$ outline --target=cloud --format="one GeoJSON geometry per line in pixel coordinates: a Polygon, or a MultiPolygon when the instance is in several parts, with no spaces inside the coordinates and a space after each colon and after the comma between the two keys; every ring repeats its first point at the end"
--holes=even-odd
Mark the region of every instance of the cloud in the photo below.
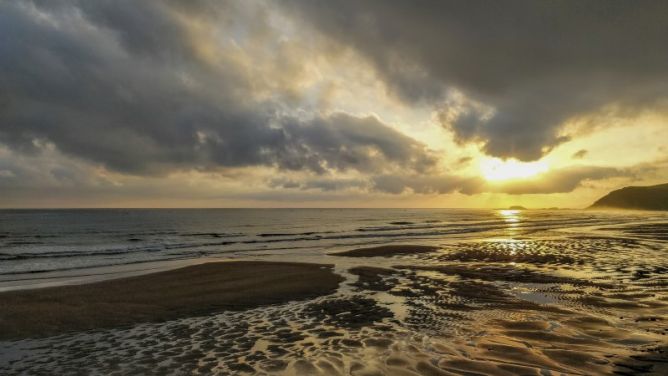
{"type": "Polygon", "coordinates": [[[467,180],[455,176],[439,175],[412,175],[388,174],[386,175],[379,175],[372,178],[374,190],[384,193],[395,194],[400,194],[406,192],[409,188],[411,192],[419,194],[442,194],[451,193],[462,188],[462,184],[467,180]]]}
{"type": "Polygon", "coordinates": [[[481,193],[502,193],[514,195],[527,194],[569,193],[581,186],[583,182],[601,180],[617,177],[632,177],[637,176],[637,167],[626,169],[592,166],[573,166],[549,171],[534,178],[510,180],[499,182],[490,182],[476,176],[440,175],[386,174],[372,176],[372,186],[373,191],[390,194],[400,194],[408,192],[419,194],[443,194],[458,192],[468,195],[473,195],[481,193]]]}
{"type": "Polygon", "coordinates": [[[571,158],[574,159],[581,159],[585,157],[588,153],[589,152],[585,149],[581,149],[576,152],[572,154],[571,158]]]}
{"type": "MultiPolygon", "coordinates": [[[[335,173],[320,174],[306,170],[276,174],[263,169],[233,169],[222,172],[207,172],[201,171],[175,172],[165,176],[135,176],[109,171],[81,160],[64,155],[48,144],[36,145],[41,151],[30,154],[18,154],[0,145],[0,207],[29,206],[145,206],[149,203],[162,206],[245,206],[273,200],[277,203],[302,202],[336,202],[363,205],[377,199],[383,199],[391,203],[417,196],[431,196],[456,192],[472,196],[481,193],[532,194],[547,194],[573,191],[589,182],[616,178],[612,184],[651,184],[665,179],[666,159],[661,159],[620,169],[607,167],[585,166],[568,167],[547,172],[538,178],[492,183],[475,176],[440,173],[436,170],[421,175],[401,168],[379,174],[351,171],[345,174],[335,173]]],[[[618,186],[606,183],[612,190],[618,186]]]]}
{"type": "Polygon", "coordinates": [[[459,166],[464,166],[469,164],[473,161],[473,157],[469,156],[465,156],[458,159],[456,163],[458,167],[459,166]]]}
{"type": "Polygon", "coordinates": [[[102,171],[82,162],[65,158],[47,145],[37,145],[41,152],[25,155],[13,153],[7,148],[0,146],[0,189],[3,193],[3,198],[0,203],[10,201],[13,197],[22,196],[45,196],[59,190],[69,190],[74,197],[86,189],[107,190],[113,190],[118,188],[116,182],[102,171]]]}
{"type": "Polygon", "coordinates": [[[47,143],[69,155],[104,166],[108,169],[134,175],[160,175],[179,170],[204,170],[261,166],[283,170],[306,170],[319,174],[329,171],[381,171],[398,168],[424,172],[435,164],[435,158],[423,145],[372,116],[357,116],[340,112],[329,114],[295,112],[286,98],[294,89],[289,83],[299,79],[298,56],[289,58],[277,52],[286,47],[275,34],[263,3],[228,2],[126,1],[30,1],[0,2],[0,141],[17,152],[32,153],[41,151],[34,145],[47,143]]]}
{"type": "MultiPolygon", "coordinates": [[[[288,0],[284,2],[248,1],[22,0],[0,2],[0,187],[5,205],[13,205],[12,197],[31,203],[33,198],[87,198],[94,204],[100,197],[148,199],[158,197],[205,200],[267,199],[340,200],[348,196],[362,201],[377,194],[392,201],[399,195],[475,194],[479,193],[542,194],[573,191],[587,181],[614,178],[662,178],[664,163],[624,169],[580,165],[551,171],[538,178],[493,184],[473,175],[475,149],[453,150],[449,171],[442,168],[446,159],[394,126],[410,129],[432,145],[440,145],[432,129],[422,129],[433,109],[438,123],[451,130],[458,144],[475,144],[488,154],[532,160],[576,136],[563,128],[564,123],[603,109],[625,116],[660,103],[667,95],[668,51],[663,47],[665,3],[647,2],[628,10],[625,3],[608,2],[604,11],[597,3],[449,2],[340,1],[335,4],[288,0]],[[383,97],[383,86],[395,97],[383,97]],[[394,111],[397,98],[405,103],[394,111]]],[[[581,150],[572,159],[582,159],[587,151],[581,150]]],[[[601,126],[580,120],[583,127],[601,126]]]]}
{"type": "MultiPolygon", "coordinates": [[[[388,162],[399,164],[406,169],[418,172],[426,172],[436,164],[436,158],[428,152],[425,146],[406,136],[390,128],[374,117],[359,118],[342,113],[337,113],[325,118],[320,117],[306,122],[284,124],[284,128],[287,133],[297,145],[306,145],[303,149],[299,151],[299,156],[294,156],[290,160],[294,160],[298,157],[310,159],[312,157],[320,162],[319,167],[325,166],[337,170],[344,171],[352,167],[359,171],[384,171],[388,162]]],[[[318,172],[317,166],[311,169],[318,172]]]]}
{"type": "Polygon", "coordinates": [[[479,143],[485,153],[500,157],[514,157],[525,161],[537,159],[573,135],[564,134],[563,123],[611,105],[627,115],[644,108],[665,104],[668,93],[668,49],[664,48],[668,27],[664,16],[668,11],[668,2],[647,1],[640,4],[620,1],[593,2],[461,1],[426,1],[408,2],[383,0],[322,2],[293,0],[287,2],[289,11],[323,34],[365,56],[395,95],[408,103],[424,102],[444,106],[443,110],[455,114],[444,123],[460,142],[479,143]],[[452,104],[452,96],[463,96],[469,99],[468,103],[452,104]],[[480,111],[480,104],[494,111],[480,111]]]}
{"type": "Polygon", "coordinates": [[[306,190],[318,190],[324,192],[345,191],[343,190],[356,189],[358,190],[368,188],[368,183],[365,179],[359,178],[335,178],[329,177],[307,178],[296,179],[282,178],[269,179],[268,186],[271,188],[295,189],[306,190]]]}

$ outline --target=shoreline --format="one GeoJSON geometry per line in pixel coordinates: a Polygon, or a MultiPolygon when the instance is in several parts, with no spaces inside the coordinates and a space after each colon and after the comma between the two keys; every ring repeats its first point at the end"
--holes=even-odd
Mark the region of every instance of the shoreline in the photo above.
{"type": "Polygon", "coordinates": [[[231,310],[239,310],[297,300],[302,300],[333,293],[344,278],[333,272],[333,265],[287,262],[236,261],[206,263],[141,275],[83,284],[10,291],[0,293],[4,308],[0,311],[0,340],[13,340],[44,337],[72,332],[123,327],[146,322],[158,322],[231,310]]]}

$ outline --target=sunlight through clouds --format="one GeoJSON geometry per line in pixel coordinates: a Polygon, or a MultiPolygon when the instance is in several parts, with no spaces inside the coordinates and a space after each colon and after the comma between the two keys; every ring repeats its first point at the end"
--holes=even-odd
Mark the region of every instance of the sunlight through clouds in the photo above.
{"type": "Polygon", "coordinates": [[[484,158],[480,163],[480,167],[481,173],[486,180],[491,181],[496,181],[531,178],[548,171],[549,167],[547,163],[543,161],[529,162],[521,162],[513,159],[505,161],[497,158],[484,158]]]}

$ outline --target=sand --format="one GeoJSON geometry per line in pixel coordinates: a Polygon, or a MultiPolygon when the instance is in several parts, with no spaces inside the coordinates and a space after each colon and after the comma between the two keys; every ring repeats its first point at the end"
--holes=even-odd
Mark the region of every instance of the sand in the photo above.
{"type": "Polygon", "coordinates": [[[230,310],[246,309],[265,305],[312,298],[334,292],[343,278],[334,273],[330,265],[297,263],[259,262],[221,262],[203,264],[157,273],[90,284],[8,292],[0,294],[2,305],[0,312],[0,339],[4,340],[55,335],[73,331],[126,326],[143,322],[157,322],[230,310]]]}
{"type": "Polygon", "coordinates": [[[372,247],[355,249],[333,254],[337,256],[358,257],[372,257],[376,256],[385,257],[397,255],[415,254],[432,252],[438,249],[438,247],[419,245],[384,245],[382,246],[372,247]]]}
{"type": "MultiPolygon", "coordinates": [[[[127,310],[137,308],[127,303],[128,290],[149,296],[148,287],[165,300],[182,301],[171,297],[183,289],[186,299],[204,299],[171,308],[180,312],[177,320],[162,321],[163,315],[140,319],[143,323],[114,329],[67,333],[61,336],[0,343],[0,374],[75,374],[79,373],[179,375],[183,374],[312,376],[353,375],[542,375],[546,374],[583,375],[666,375],[668,362],[668,261],[665,256],[666,244],[640,236],[627,237],[625,228],[597,232],[537,232],[510,239],[497,232],[484,239],[442,242],[438,249],[426,246],[392,245],[354,250],[353,254],[378,257],[314,257],[309,260],[334,261],[345,282],[331,294],[341,280],[328,265],[257,263],[212,264],[139,278],[139,282],[112,281],[127,310]],[[228,268],[230,273],[206,273],[206,268],[228,268]],[[212,277],[224,279],[220,284],[200,281],[212,277]],[[175,278],[175,273],[185,273],[185,278],[175,278]],[[263,304],[291,299],[283,304],[263,304]],[[221,301],[215,290],[223,290],[221,301]]],[[[114,291],[108,288],[92,288],[88,295],[81,295],[86,286],[75,287],[82,301],[109,302],[108,298],[94,296],[94,291],[114,291]]],[[[16,293],[32,304],[47,301],[49,296],[37,290],[16,293]],[[39,299],[24,294],[38,294],[39,299]]],[[[49,314],[24,313],[44,320],[49,314]]],[[[28,323],[15,318],[18,327],[28,327],[28,323]]],[[[134,299],[135,304],[145,304],[148,298],[134,299]]],[[[154,296],[154,305],[168,304],[154,296]]],[[[91,328],[100,324],[87,318],[91,328]]],[[[116,313],[114,304],[105,314],[116,313]]],[[[124,310],[116,316],[130,317],[124,310]]]]}

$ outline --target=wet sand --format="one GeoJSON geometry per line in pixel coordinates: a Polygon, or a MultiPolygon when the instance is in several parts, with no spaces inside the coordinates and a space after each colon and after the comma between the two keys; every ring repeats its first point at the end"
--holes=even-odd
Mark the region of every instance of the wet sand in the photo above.
{"type": "MultiPolygon", "coordinates": [[[[425,244],[386,245],[331,254],[319,259],[337,266],[253,262],[210,264],[147,276],[146,283],[115,281],[119,293],[146,288],[171,291],[175,273],[187,271],[189,286],[181,286],[188,299],[201,299],[191,293],[204,293],[204,302],[190,302],[176,319],[145,320],[139,324],[27,341],[0,341],[0,372],[24,374],[67,374],[90,371],[114,375],[136,374],[299,375],[411,375],[665,375],[667,371],[668,319],[668,245],[664,240],[668,227],[656,227],[632,237],[626,227],[572,232],[491,233],[485,238],[425,244]],[[203,267],[230,268],[229,273],[203,273],[236,287],[233,291],[219,287],[227,298],[216,307],[209,306],[217,292],[204,288],[211,283],[198,279],[203,267]]],[[[36,294],[44,301],[47,289],[21,292],[16,294],[36,294]]],[[[97,298],[91,293],[79,297],[109,303],[109,299],[97,298]]],[[[39,301],[26,295],[27,302],[39,301]]]]}
{"type": "Polygon", "coordinates": [[[389,256],[411,254],[426,253],[434,251],[439,247],[419,245],[382,245],[384,246],[371,247],[355,249],[347,251],[332,254],[337,256],[358,257],[385,257],[389,256]]]}
{"type": "Polygon", "coordinates": [[[119,327],[144,322],[156,322],[219,312],[225,310],[238,310],[331,294],[343,279],[332,271],[331,265],[265,262],[221,262],[196,265],[168,271],[83,285],[66,286],[1,293],[0,326],[0,340],[56,335],[72,331],[119,327]]]}

